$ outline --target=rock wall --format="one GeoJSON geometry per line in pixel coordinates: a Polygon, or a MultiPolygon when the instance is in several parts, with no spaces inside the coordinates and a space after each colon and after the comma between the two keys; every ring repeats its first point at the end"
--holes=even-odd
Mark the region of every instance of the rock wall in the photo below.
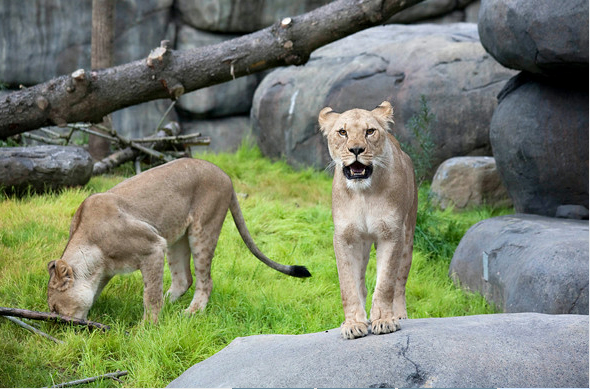
{"type": "MultiPolygon", "coordinates": [[[[170,40],[176,50],[185,50],[216,43],[263,28],[286,17],[310,11],[329,2],[330,0],[280,1],[248,0],[210,0],[200,1],[178,0],[117,0],[115,15],[115,47],[114,60],[116,65],[143,58],[164,39],[170,40]]],[[[0,83],[11,88],[36,84],[90,65],[91,0],[77,1],[74,8],[71,1],[58,0],[47,2],[40,0],[2,0],[0,4],[0,43],[0,83]]],[[[243,119],[250,114],[253,93],[265,74],[258,74],[204,89],[183,96],[166,120],[179,120],[184,132],[195,131],[211,136],[217,150],[233,149],[250,130],[244,131],[243,119]],[[239,139],[234,136],[225,143],[227,131],[235,134],[239,139]],[[224,129],[216,130],[221,122],[224,129]]],[[[390,22],[411,23],[428,20],[443,23],[451,21],[475,21],[479,0],[427,0],[394,17],[390,22]]],[[[167,99],[143,104],[114,113],[113,125],[126,136],[139,137],[151,134],[170,103],[167,99]]]]}

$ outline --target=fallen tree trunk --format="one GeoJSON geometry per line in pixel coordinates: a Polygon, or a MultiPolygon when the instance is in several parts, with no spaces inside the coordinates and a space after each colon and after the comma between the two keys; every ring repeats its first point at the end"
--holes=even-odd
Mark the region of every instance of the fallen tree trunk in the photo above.
{"type": "Polygon", "coordinates": [[[44,145],[31,147],[10,147],[0,148],[0,186],[7,192],[26,193],[29,189],[41,193],[49,189],[58,190],[64,187],[69,187],[85,185],[91,178],[93,166],[92,160],[88,152],[81,147],[67,146],[44,145]]]}
{"type": "Polygon", "coordinates": [[[64,126],[68,123],[83,122],[99,123],[108,113],[136,104],[162,98],[176,99],[184,93],[278,66],[304,64],[315,49],[363,29],[383,23],[394,14],[423,0],[338,0],[308,13],[283,20],[263,30],[215,45],[184,51],[170,50],[164,42],[145,59],[106,69],[93,71],[78,70],[71,74],[59,77],[42,84],[20,90],[0,98],[0,138],[52,125],[64,126]]]}
{"type": "Polygon", "coordinates": [[[82,319],[73,318],[68,316],[63,316],[53,313],[42,312],[16,308],[0,307],[0,316],[9,316],[32,319],[35,320],[54,321],[73,324],[104,330],[109,330],[110,326],[95,322],[82,319]]]}

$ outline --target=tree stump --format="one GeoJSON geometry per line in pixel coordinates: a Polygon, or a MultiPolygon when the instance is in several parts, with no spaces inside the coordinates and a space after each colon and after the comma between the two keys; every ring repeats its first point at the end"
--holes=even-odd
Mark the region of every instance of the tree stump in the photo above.
{"type": "Polygon", "coordinates": [[[43,192],[49,190],[56,190],[65,187],[85,185],[92,176],[93,162],[89,153],[81,147],[43,145],[45,146],[26,147],[0,148],[0,187],[10,193],[21,193],[30,189],[35,192],[43,192]]]}

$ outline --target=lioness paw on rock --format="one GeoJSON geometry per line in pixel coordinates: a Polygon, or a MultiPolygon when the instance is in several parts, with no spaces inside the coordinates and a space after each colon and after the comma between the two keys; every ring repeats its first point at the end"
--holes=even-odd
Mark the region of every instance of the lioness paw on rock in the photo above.
{"type": "Polygon", "coordinates": [[[373,110],[353,109],[340,114],[327,107],[321,110],[319,117],[320,129],[326,138],[335,169],[332,190],[332,208],[334,227],[334,247],[339,277],[345,320],[341,327],[341,333],[344,338],[351,339],[368,335],[369,325],[373,334],[389,333],[401,329],[399,319],[407,318],[405,295],[405,287],[411,264],[417,209],[417,191],[412,163],[408,155],[402,151],[398,142],[389,131],[389,123],[393,123],[393,108],[389,102],[385,101],[373,110]],[[373,243],[376,247],[377,267],[377,280],[368,322],[365,309],[367,290],[365,284],[365,273],[373,243]]]}
{"type": "Polygon", "coordinates": [[[256,246],[246,227],[231,180],[220,168],[206,161],[184,158],[156,167],[124,181],[106,192],[90,196],[79,207],[72,220],[69,239],[61,259],[49,263],[48,303],[50,311],[67,316],[85,319],[92,305],[111,278],[117,274],[140,270],[144,281],[144,319],[156,322],[163,303],[163,276],[165,255],[168,260],[172,281],[166,295],[173,301],[183,295],[193,283],[190,266],[191,252],[193,256],[196,284],[194,297],[186,311],[191,314],[206,307],[212,288],[211,263],[223,222],[229,209],[243,241],[256,257],[271,268],[293,277],[307,277],[311,275],[305,267],[282,265],[267,258],[256,246]]]}

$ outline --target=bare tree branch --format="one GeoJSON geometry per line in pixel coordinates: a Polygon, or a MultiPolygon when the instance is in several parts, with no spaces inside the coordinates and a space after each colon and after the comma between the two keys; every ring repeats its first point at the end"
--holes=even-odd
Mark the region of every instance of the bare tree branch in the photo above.
{"type": "Polygon", "coordinates": [[[128,374],[128,371],[118,371],[114,373],[109,373],[102,375],[83,379],[72,381],[51,386],[51,388],[61,388],[63,387],[79,385],[96,381],[100,379],[106,378],[110,378],[115,380],[119,382],[123,382],[117,378],[128,374]]]}
{"type": "Polygon", "coordinates": [[[211,46],[184,51],[172,51],[164,44],[151,52],[147,59],[96,71],[79,70],[69,75],[62,76],[32,87],[20,90],[0,98],[0,139],[37,128],[54,125],[63,126],[68,123],[83,122],[99,123],[108,113],[130,106],[157,99],[166,98],[176,99],[184,93],[278,66],[304,64],[315,49],[363,29],[383,23],[394,14],[423,0],[339,0],[305,14],[288,18],[265,29],[211,46]]]}
{"type": "Polygon", "coordinates": [[[22,327],[30,331],[53,341],[53,342],[63,344],[64,342],[55,338],[44,332],[14,317],[10,316],[4,316],[5,318],[22,327]]]}
{"type": "Polygon", "coordinates": [[[16,308],[0,307],[0,316],[12,316],[37,320],[54,321],[79,325],[104,330],[109,330],[110,326],[95,322],[82,319],[73,318],[68,316],[63,316],[53,313],[42,312],[16,308]]]}

